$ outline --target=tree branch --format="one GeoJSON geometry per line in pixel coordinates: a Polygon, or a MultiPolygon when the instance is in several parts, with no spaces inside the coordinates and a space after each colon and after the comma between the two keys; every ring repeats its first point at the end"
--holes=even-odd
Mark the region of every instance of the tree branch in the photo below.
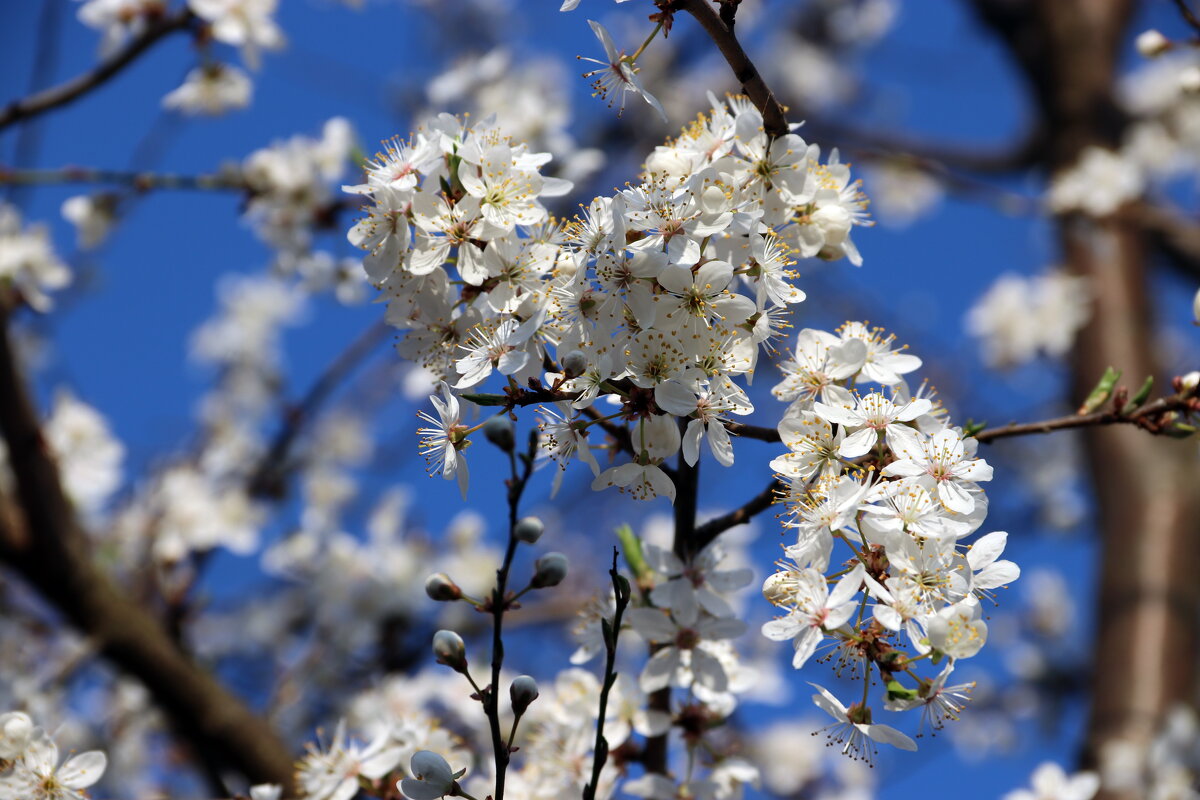
{"type": "Polygon", "coordinates": [[[0,558],[21,575],[96,645],[97,652],[142,681],[177,730],[199,753],[245,775],[252,783],[269,782],[292,786],[293,757],[269,726],[206,672],[185,657],[146,610],[120,592],[110,579],[93,561],[89,541],[77,521],[40,428],[38,416],[22,378],[8,333],[9,309],[0,306],[0,424],[16,483],[16,495],[20,508],[0,515],[0,558]]]}
{"type": "Polygon", "coordinates": [[[1128,211],[1131,217],[1139,223],[1148,235],[1152,244],[1164,255],[1171,266],[1184,276],[1194,280],[1200,277],[1200,226],[1173,209],[1160,205],[1143,202],[1130,207],[1128,211]]]}
{"type": "MultiPolygon", "coordinates": [[[[1200,412],[1200,401],[1197,394],[1199,387],[1172,396],[1164,397],[1124,414],[1122,407],[1088,414],[1070,415],[1038,422],[1016,423],[975,433],[974,438],[983,443],[989,443],[998,439],[1026,435],[1048,433],[1059,430],[1126,424],[1137,426],[1153,434],[1170,434],[1177,414],[1189,415],[1200,412]]],[[[1113,405],[1125,405],[1123,399],[1113,405]]],[[[1119,392],[1113,399],[1120,397],[1119,392]]]]}
{"type": "Polygon", "coordinates": [[[0,131],[24,119],[29,119],[69,103],[99,87],[115,76],[158,41],[172,33],[188,28],[195,18],[191,11],[185,7],[176,13],[153,22],[142,33],[131,40],[119,51],[103,61],[93,69],[63,83],[27,97],[10,102],[0,113],[0,131]]]}
{"type": "Polygon", "coordinates": [[[731,434],[739,436],[743,438],[752,439],[767,442],[780,442],[781,439],[777,429],[735,422],[730,422],[725,424],[727,431],[731,434]]]}
{"type": "Polygon", "coordinates": [[[1186,0],[1173,0],[1185,22],[1197,32],[1200,32],[1200,21],[1188,5],[1186,0]]]}
{"type": "Polygon", "coordinates": [[[124,186],[140,193],[156,189],[230,191],[246,191],[250,188],[239,174],[215,174],[186,175],[126,170],[109,170],[69,165],[54,169],[11,169],[0,165],[0,186],[9,185],[21,186],[36,185],[107,184],[124,186]]]}
{"type": "Polygon", "coordinates": [[[724,515],[715,518],[697,527],[694,534],[695,550],[699,551],[713,541],[722,533],[738,525],[746,523],[759,514],[769,509],[787,488],[777,479],[773,479],[764,489],[740,507],[724,515]]]}
{"type": "Polygon", "coordinates": [[[731,68],[735,77],[741,84],[744,91],[762,114],[766,133],[773,138],[788,134],[788,124],[784,110],[741,45],[731,28],[726,25],[706,0],[676,0],[670,6],[672,11],[682,10],[694,17],[716,45],[731,68]]]}
{"type": "Polygon", "coordinates": [[[284,496],[286,479],[291,470],[290,455],[293,444],[305,426],[328,397],[347,376],[362,363],[390,333],[390,328],[381,320],[368,328],[331,362],[298,403],[287,410],[280,428],[267,451],[250,475],[247,490],[251,496],[278,498],[284,496]]]}

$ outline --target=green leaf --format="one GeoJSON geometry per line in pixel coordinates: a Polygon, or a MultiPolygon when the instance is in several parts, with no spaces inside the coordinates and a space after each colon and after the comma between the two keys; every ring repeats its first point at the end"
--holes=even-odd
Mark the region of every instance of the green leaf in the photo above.
{"type": "Polygon", "coordinates": [[[1154,383],[1154,376],[1148,376],[1139,389],[1129,401],[1121,410],[1122,415],[1126,415],[1130,414],[1144,404],[1148,399],[1154,383]]]}
{"type": "Polygon", "coordinates": [[[974,436],[985,429],[987,426],[987,421],[976,422],[969,419],[963,427],[963,437],[965,438],[974,436]]]}
{"type": "Polygon", "coordinates": [[[904,686],[896,680],[892,678],[886,685],[888,699],[901,699],[906,700],[915,699],[918,695],[918,691],[904,686]]]}
{"type": "Polygon", "coordinates": [[[624,556],[630,569],[639,581],[644,577],[649,576],[652,572],[645,560],[641,542],[629,525],[622,525],[616,529],[616,534],[621,543],[624,556]]]}
{"type": "Polygon", "coordinates": [[[1110,397],[1115,386],[1121,375],[1120,371],[1109,366],[1106,371],[1077,412],[1078,414],[1083,415],[1092,413],[1099,409],[1110,397]]]}
{"type": "Polygon", "coordinates": [[[481,406],[507,406],[509,398],[506,395],[500,394],[476,393],[464,393],[459,397],[481,406]]]}

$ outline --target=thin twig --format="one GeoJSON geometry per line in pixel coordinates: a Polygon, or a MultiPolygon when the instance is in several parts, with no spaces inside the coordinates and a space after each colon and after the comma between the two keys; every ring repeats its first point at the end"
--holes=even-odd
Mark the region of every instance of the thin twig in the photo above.
{"type": "Polygon", "coordinates": [[[497,582],[491,598],[491,612],[493,619],[491,682],[481,698],[490,727],[496,771],[495,800],[503,800],[507,767],[511,756],[501,730],[499,709],[500,679],[504,656],[502,632],[504,615],[511,599],[506,596],[509,573],[518,543],[515,533],[518,519],[520,501],[531,476],[538,444],[537,430],[530,433],[527,452],[518,456],[511,447],[508,452],[511,471],[507,493],[509,532],[507,545],[502,565],[497,571],[497,582]],[[518,460],[523,464],[518,470],[518,460]]]}
{"type": "Polygon", "coordinates": [[[151,23],[146,30],[131,40],[120,50],[89,71],[58,85],[24,98],[13,101],[0,111],[0,131],[19,121],[32,118],[51,110],[65,105],[101,86],[119,73],[139,56],[157,42],[174,32],[187,29],[195,18],[191,10],[184,6],[179,12],[151,23]]]}
{"type": "Polygon", "coordinates": [[[256,497],[281,497],[285,489],[284,482],[290,470],[290,452],[295,441],[305,426],[328,397],[375,349],[389,334],[390,328],[383,322],[377,322],[367,329],[331,362],[309,389],[299,403],[289,408],[279,430],[267,451],[250,475],[247,492],[256,497]]]}
{"type": "Polygon", "coordinates": [[[0,164],[0,185],[52,185],[97,184],[125,186],[139,192],[158,189],[228,191],[248,191],[249,187],[243,177],[238,173],[186,175],[129,170],[110,170],[69,165],[54,169],[29,169],[7,168],[0,164]]]}
{"type": "Polygon", "coordinates": [[[630,602],[631,592],[630,584],[617,570],[618,551],[614,546],[612,566],[609,573],[612,581],[615,599],[615,612],[611,624],[606,620],[601,620],[606,651],[606,658],[603,684],[600,692],[591,778],[583,792],[583,800],[594,800],[602,770],[607,762],[609,746],[603,733],[609,697],[617,678],[615,667],[617,646],[623,615],[630,602]]]}
{"type": "MultiPolygon", "coordinates": [[[[49,84],[58,66],[60,47],[59,25],[63,10],[63,4],[56,2],[45,2],[38,19],[33,64],[27,88],[27,94],[32,95],[49,84]]],[[[22,127],[17,133],[15,146],[13,150],[13,163],[17,166],[25,166],[36,163],[42,140],[42,126],[34,123],[22,127]]],[[[22,187],[4,186],[4,196],[14,205],[21,207],[22,187]]]]}
{"type": "Polygon", "coordinates": [[[1029,423],[1013,423],[1000,427],[979,431],[973,435],[979,442],[988,443],[998,439],[1026,435],[1049,433],[1054,431],[1121,424],[1135,425],[1152,434],[1171,434],[1171,417],[1179,412],[1185,415],[1200,413],[1200,401],[1197,397],[1197,389],[1189,391],[1161,398],[1129,413],[1122,413],[1120,409],[1099,411],[1088,414],[1078,414],[1029,423]]]}
{"type": "Polygon", "coordinates": [[[1178,8],[1182,17],[1195,31],[1200,32],[1200,19],[1198,19],[1185,0],[1175,0],[1175,4],[1178,8]]]}

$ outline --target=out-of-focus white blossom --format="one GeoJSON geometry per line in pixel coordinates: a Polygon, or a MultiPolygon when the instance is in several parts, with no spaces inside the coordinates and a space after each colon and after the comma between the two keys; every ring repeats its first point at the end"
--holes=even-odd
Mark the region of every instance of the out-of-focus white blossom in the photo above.
{"type": "Polygon", "coordinates": [[[1011,367],[1027,363],[1040,354],[1058,358],[1065,355],[1073,343],[1075,335],[1091,317],[1091,296],[1086,279],[1054,270],[1041,275],[1027,278],[1011,273],[1002,274],[966,315],[967,331],[982,340],[985,358],[993,367],[1011,367]]]}
{"type": "Polygon", "coordinates": [[[116,219],[116,196],[109,194],[98,194],[94,195],[79,195],[68,198],[61,207],[62,216],[76,228],[78,245],[82,249],[92,249],[100,245],[107,237],[116,219]]]}
{"type": "Polygon", "coordinates": [[[1123,205],[1139,197],[1145,189],[1145,178],[1138,166],[1123,155],[1103,148],[1093,146],[1087,148],[1074,165],[1054,176],[1047,197],[1050,209],[1056,213],[1079,212],[1095,217],[1103,217],[1113,214],[1123,205]]]}
{"type": "Polygon", "coordinates": [[[1015,790],[1005,794],[1003,800],[1091,800],[1100,788],[1100,779],[1094,772],[1082,771],[1069,775],[1058,765],[1052,762],[1045,762],[1037,767],[1030,778],[1032,788],[1015,790]]]}
{"type": "Polygon", "coordinates": [[[131,36],[136,36],[145,30],[149,22],[160,16],[165,12],[167,4],[164,0],[85,0],[77,12],[78,19],[84,24],[99,31],[103,34],[101,53],[106,55],[111,53],[131,36]]]}
{"type": "Polygon", "coordinates": [[[92,407],[80,401],[67,391],[60,391],[56,396],[53,408],[44,428],[44,435],[57,460],[63,488],[75,504],[86,514],[92,514],[99,510],[121,483],[124,446],[112,434],[105,419],[92,407]]]}
{"type": "Polygon", "coordinates": [[[231,65],[214,62],[189,71],[182,85],[168,93],[163,99],[163,107],[195,115],[219,115],[231,110],[245,108],[250,104],[253,91],[252,81],[246,73],[231,65]]]}
{"type": "Polygon", "coordinates": [[[72,282],[72,273],[54,252],[48,231],[43,225],[31,225],[23,228],[19,211],[11,205],[0,204],[0,285],[12,285],[33,309],[44,312],[50,310],[53,304],[48,292],[63,288],[72,282]]]}
{"type": "Polygon", "coordinates": [[[283,47],[286,40],[272,17],[278,5],[278,0],[186,0],[192,11],[211,25],[213,37],[219,41],[242,49],[243,58],[252,69],[257,69],[260,63],[262,50],[274,50],[283,47]]]}

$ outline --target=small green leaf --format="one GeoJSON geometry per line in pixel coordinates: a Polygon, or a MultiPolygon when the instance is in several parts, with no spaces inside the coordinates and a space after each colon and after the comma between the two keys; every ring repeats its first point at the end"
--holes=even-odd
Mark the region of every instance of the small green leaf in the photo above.
{"type": "Polygon", "coordinates": [[[468,393],[460,395],[461,398],[481,406],[504,406],[508,404],[508,396],[501,394],[477,393],[468,393]]]}
{"type": "Polygon", "coordinates": [[[1182,439],[1189,438],[1196,433],[1197,429],[1195,426],[1184,423],[1176,423],[1166,429],[1165,434],[1173,438],[1182,439]]]}
{"type": "Polygon", "coordinates": [[[1081,415],[1093,413],[1098,409],[1109,399],[1115,386],[1121,375],[1121,371],[1113,369],[1110,365],[1077,412],[1081,415]]]}
{"type": "Polygon", "coordinates": [[[984,430],[987,426],[987,421],[976,422],[969,419],[963,427],[963,438],[972,437],[984,430]]]}
{"type": "Polygon", "coordinates": [[[1154,383],[1154,376],[1148,376],[1135,394],[1122,409],[1122,415],[1126,415],[1130,414],[1144,404],[1148,399],[1154,383]]]}
{"type": "Polygon", "coordinates": [[[896,680],[892,678],[886,685],[888,699],[901,699],[906,700],[915,699],[918,695],[917,690],[908,688],[904,686],[896,680]]]}
{"type": "Polygon", "coordinates": [[[634,533],[630,525],[622,525],[616,529],[616,534],[621,543],[624,556],[627,563],[636,578],[640,580],[652,572],[645,560],[640,539],[634,533]]]}

